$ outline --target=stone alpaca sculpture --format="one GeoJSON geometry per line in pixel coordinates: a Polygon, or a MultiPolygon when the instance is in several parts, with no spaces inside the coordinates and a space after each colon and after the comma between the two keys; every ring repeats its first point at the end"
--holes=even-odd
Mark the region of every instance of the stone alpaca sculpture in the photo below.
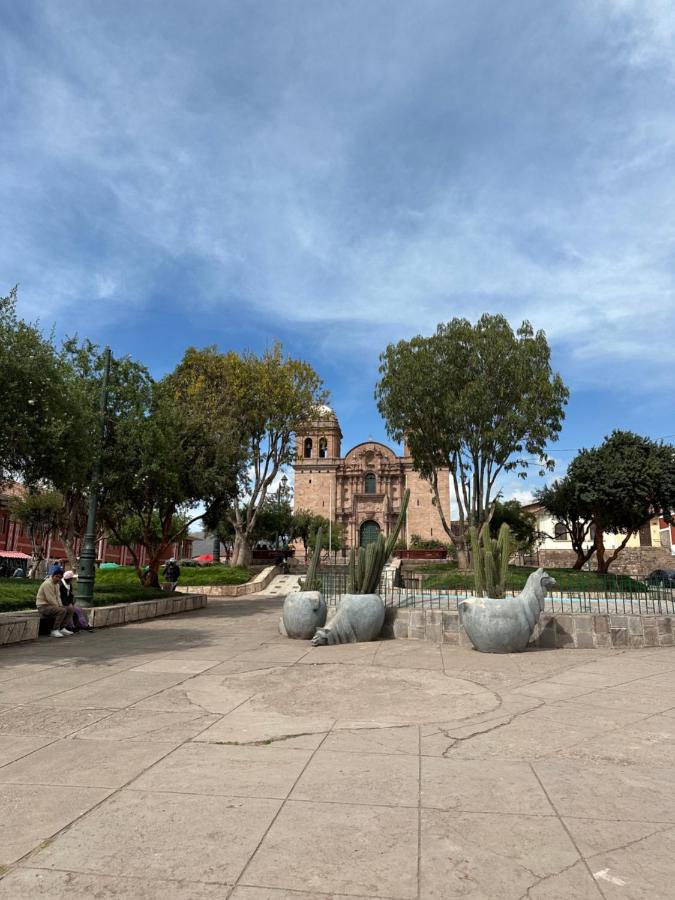
{"type": "Polygon", "coordinates": [[[317,629],[325,624],[327,616],[327,606],[319,590],[311,590],[291,593],[287,595],[283,605],[281,626],[281,633],[291,638],[310,640],[314,635],[317,629]]]}
{"type": "Polygon", "coordinates": [[[530,575],[521,594],[501,599],[475,597],[462,601],[458,605],[461,622],[475,648],[480,651],[498,653],[520,652],[526,649],[533,631],[543,610],[546,591],[556,584],[555,580],[545,572],[542,567],[530,575]]]}
{"type": "Polygon", "coordinates": [[[317,646],[370,641],[376,639],[380,633],[384,624],[385,612],[384,604],[380,596],[376,594],[345,594],[335,614],[326,627],[318,628],[312,640],[312,645],[317,646]]]}

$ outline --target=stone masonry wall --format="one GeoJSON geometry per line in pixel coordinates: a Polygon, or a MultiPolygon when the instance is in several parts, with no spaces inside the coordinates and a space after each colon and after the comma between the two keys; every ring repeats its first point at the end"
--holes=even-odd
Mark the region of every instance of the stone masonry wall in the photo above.
{"type": "MultiPolygon", "coordinates": [[[[532,645],[544,648],[588,649],[633,648],[673,646],[673,619],[669,616],[646,616],[603,614],[563,614],[543,613],[534,634],[532,645]]],[[[472,644],[462,626],[457,611],[396,609],[388,607],[382,637],[422,640],[470,648],[472,644]]]]}
{"type": "MultiPolygon", "coordinates": [[[[675,558],[666,550],[660,547],[641,547],[639,548],[625,548],[611,565],[609,570],[609,574],[626,575],[634,577],[643,577],[658,568],[675,569],[675,558]]],[[[540,565],[544,567],[571,567],[577,558],[573,550],[563,549],[559,550],[551,549],[549,550],[539,550],[537,555],[540,565]]],[[[590,561],[591,570],[597,568],[594,555],[590,561]]]]}

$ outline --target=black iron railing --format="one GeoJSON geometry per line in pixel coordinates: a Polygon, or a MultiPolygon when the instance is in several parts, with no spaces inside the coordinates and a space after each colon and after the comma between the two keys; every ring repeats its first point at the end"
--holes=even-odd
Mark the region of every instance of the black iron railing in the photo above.
{"type": "MultiPolygon", "coordinates": [[[[629,614],[636,615],[675,615],[675,591],[671,588],[660,586],[649,586],[627,580],[614,586],[603,586],[600,590],[556,589],[548,592],[545,608],[546,612],[561,613],[629,614]]],[[[443,589],[424,587],[422,579],[405,577],[402,585],[396,586],[386,572],[380,584],[379,592],[387,606],[405,608],[457,609],[457,603],[474,595],[469,588],[457,588],[443,589]]],[[[322,593],[329,606],[336,606],[347,589],[347,573],[343,571],[326,571],[318,573],[322,583],[322,593]]],[[[513,595],[519,593],[522,588],[507,589],[507,594],[513,595]]]]}

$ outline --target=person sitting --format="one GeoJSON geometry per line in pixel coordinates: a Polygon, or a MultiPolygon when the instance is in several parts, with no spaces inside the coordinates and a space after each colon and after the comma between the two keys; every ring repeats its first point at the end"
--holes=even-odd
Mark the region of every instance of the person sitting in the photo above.
{"type": "Polygon", "coordinates": [[[58,570],[49,578],[41,584],[36,597],[36,604],[40,617],[53,619],[50,636],[59,638],[72,635],[73,631],[69,628],[72,624],[73,614],[72,609],[63,606],[60,595],[60,584],[62,577],[62,571],[58,570]]]}
{"type": "Polygon", "coordinates": [[[93,627],[89,625],[87,617],[83,610],[75,604],[74,589],[74,581],[78,576],[71,570],[67,570],[63,575],[60,585],[60,597],[64,608],[72,610],[72,620],[75,631],[94,631],[93,627]]]}
{"type": "Polygon", "coordinates": [[[55,572],[60,571],[63,575],[65,560],[54,560],[49,566],[46,578],[50,578],[55,572]]]}

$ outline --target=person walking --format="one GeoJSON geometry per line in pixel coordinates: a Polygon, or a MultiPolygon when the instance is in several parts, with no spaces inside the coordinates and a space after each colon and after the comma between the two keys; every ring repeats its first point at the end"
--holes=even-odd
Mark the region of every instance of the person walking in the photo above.
{"type": "Polygon", "coordinates": [[[63,572],[59,570],[53,573],[48,579],[41,584],[36,597],[36,606],[41,618],[52,618],[53,620],[50,636],[58,638],[73,635],[71,628],[73,615],[72,609],[63,606],[60,594],[60,584],[63,572]]]}
{"type": "Polygon", "coordinates": [[[165,579],[170,585],[172,591],[174,591],[177,585],[180,575],[180,568],[173,556],[166,565],[163,574],[165,579]]]}
{"type": "Polygon", "coordinates": [[[74,581],[78,576],[71,570],[67,570],[64,574],[60,583],[60,597],[64,608],[72,610],[72,620],[75,631],[86,631],[90,632],[94,630],[90,625],[86,615],[82,609],[75,605],[74,589],[74,581]]]}

